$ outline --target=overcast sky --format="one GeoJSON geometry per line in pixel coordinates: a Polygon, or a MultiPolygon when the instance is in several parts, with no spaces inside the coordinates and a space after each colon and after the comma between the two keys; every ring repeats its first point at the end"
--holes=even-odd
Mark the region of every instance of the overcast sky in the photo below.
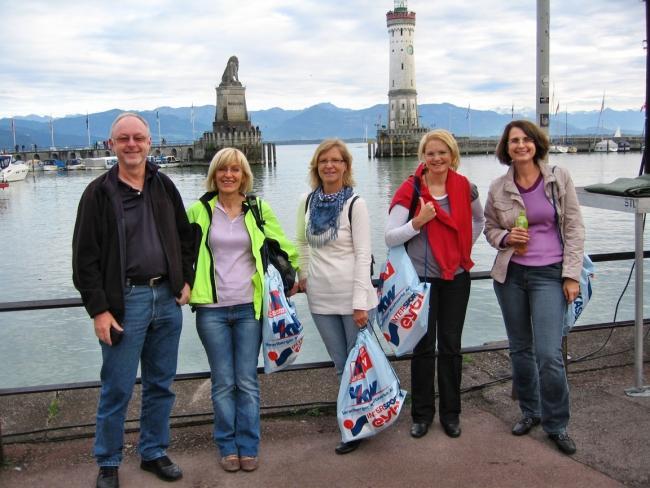
{"type": "MultiPolygon", "coordinates": [[[[231,54],[240,58],[239,78],[246,87],[248,110],[272,108],[299,109],[323,102],[356,109],[387,102],[388,80],[388,38],[385,13],[393,8],[393,0],[350,0],[343,2],[324,0],[108,0],[0,0],[2,39],[0,46],[0,117],[32,114],[60,116],[68,114],[105,111],[113,108],[143,110],[164,106],[182,106],[216,104],[215,89],[231,54]]],[[[408,9],[416,12],[415,61],[418,103],[450,103],[475,109],[520,110],[535,104],[536,38],[536,0],[408,0],[408,9]]],[[[607,108],[640,110],[645,95],[645,3],[640,0],[551,0],[551,89],[562,110],[598,110],[605,91],[607,108]]]]}

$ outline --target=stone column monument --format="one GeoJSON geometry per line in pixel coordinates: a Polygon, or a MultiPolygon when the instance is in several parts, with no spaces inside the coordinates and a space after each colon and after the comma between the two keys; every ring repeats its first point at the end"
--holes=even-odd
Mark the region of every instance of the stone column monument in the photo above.
{"type": "Polygon", "coordinates": [[[209,161],[217,151],[225,147],[234,147],[240,149],[247,157],[250,163],[260,162],[262,158],[262,136],[259,128],[252,126],[246,105],[245,88],[239,80],[239,62],[237,56],[230,56],[222,76],[221,82],[216,88],[217,98],[215,118],[212,132],[205,132],[199,142],[200,147],[203,151],[203,158],[209,161]]]}
{"type": "Polygon", "coordinates": [[[213,124],[213,131],[216,133],[233,128],[237,130],[248,130],[252,128],[246,107],[245,92],[245,88],[239,80],[238,76],[239,62],[237,56],[231,56],[228,61],[225,69],[223,73],[221,83],[216,87],[217,97],[215,120],[213,124]]]}

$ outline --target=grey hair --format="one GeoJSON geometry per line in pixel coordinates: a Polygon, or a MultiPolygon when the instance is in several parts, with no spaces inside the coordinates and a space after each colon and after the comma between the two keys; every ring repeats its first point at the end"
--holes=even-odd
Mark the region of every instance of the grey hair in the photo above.
{"type": "Polygon", "coordinates": [[[114,129],[118,122],[123,119],[128,117],[132,117],[136,118],[142,122],[145,126],[147,131],[147,135],[150,136],[150,128],[148,123],[145,118],[138,114],[133,112],[123,112],[118,115],[114,120],[111,125],[110,129],[109,138],[112,139],[113,135],[114,129]]]}

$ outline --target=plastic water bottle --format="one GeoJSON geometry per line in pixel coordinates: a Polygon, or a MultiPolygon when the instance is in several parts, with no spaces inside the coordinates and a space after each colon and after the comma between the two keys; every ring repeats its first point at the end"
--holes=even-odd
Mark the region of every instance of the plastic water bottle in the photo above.
{"type": "MultiPolygon", "coordinates": [[[[515,220],[515,224],[514,226],[519,228],[528,229],[529,225],[528,220],[526,216],[525,210],[521,210],[515,220]]],[[[527,251],[527,244],[519,244],[515,246],[517,254],[525,254],[527,251]]]]}
{"type": "Polygon", "coordinates": [[[528,229],[528,221],[526,215],[525,210],[520,210],[519,214],[515,220],[515,227],[519,227],[521,228],[528,229]]]}

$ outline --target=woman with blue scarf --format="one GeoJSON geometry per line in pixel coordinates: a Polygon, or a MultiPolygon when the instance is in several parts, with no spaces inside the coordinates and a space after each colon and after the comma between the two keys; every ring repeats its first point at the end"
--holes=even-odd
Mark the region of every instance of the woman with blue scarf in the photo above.
{"type": "MultiPolygon", "coordinates": [[[[312,317],[340,378],[349,352],[354,346],[359,328],[366,326],[377,304],[377,297],[370,277],[371,255],[370,225],[366,202],[353,192],[352,158],[345,144],[336,138],[323,141],[317,148],[309,165],[309,180],[313,191],[301,199],[298,209],[296,242],[299,254],[299,290],[306,293],[312,317]]],[[[339,454],[346,454],[356,449],[361,441],[341,442],[334,451],[339,454]]]]}

